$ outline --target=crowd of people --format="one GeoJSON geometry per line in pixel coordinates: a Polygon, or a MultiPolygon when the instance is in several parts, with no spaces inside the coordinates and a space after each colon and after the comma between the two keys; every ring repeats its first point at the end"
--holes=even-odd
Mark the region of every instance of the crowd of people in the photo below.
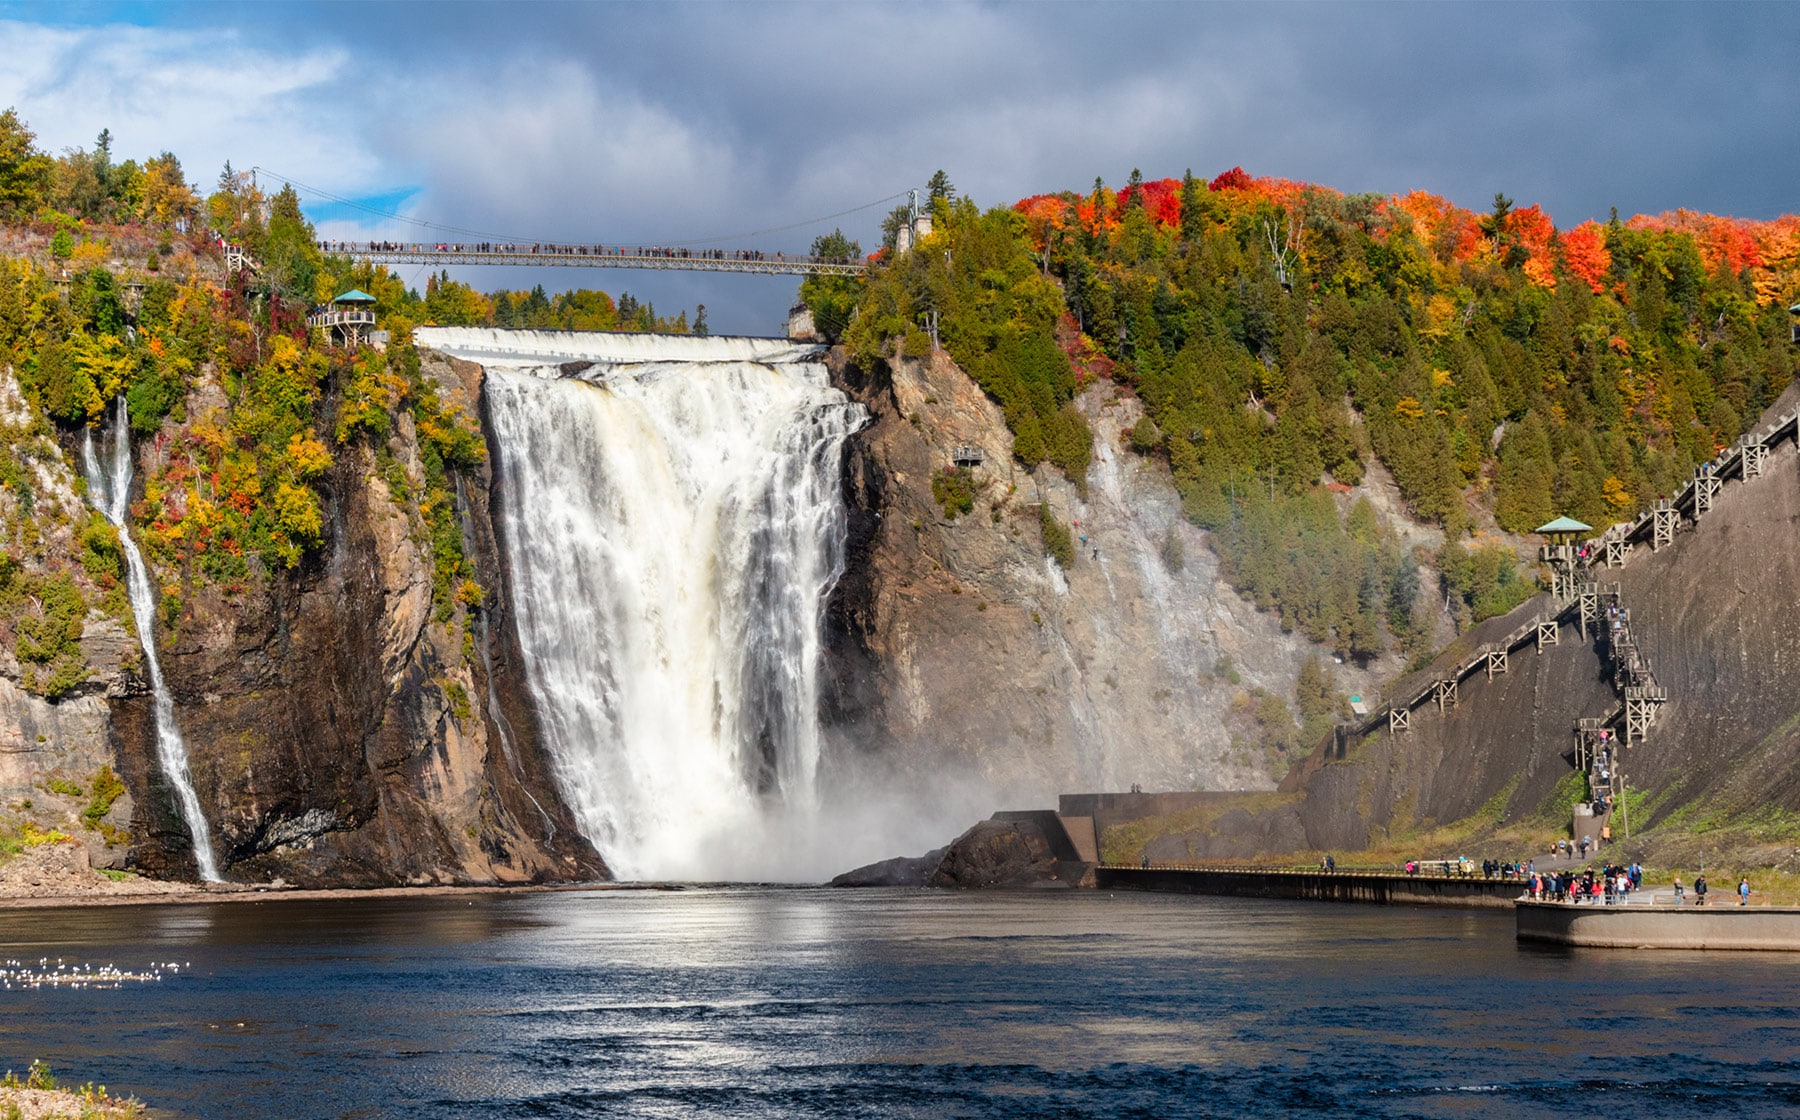
{"type": "Polygon", "coordinates": [[[1449,877],[1474,878],[1478,876],[1485,879],[1522,880],[1535,871],[1534,861],[1484,859],[1477,865],[1465,856],[1454,860],[1409,860],[1404,864],[1407,875],[1434,874],[1449,877]]]}
{"type": "Polygon", "coordinates": [[[387,241],[319,241],[320,252],[343,254],[368,253],[421,253],[425,252],[513,254],[715,260],[720,261],[837,264],[859,264],[855,257],[823,258],[777,252],[770,254],[760,250],[692,249],[679,247],[645,246],[636,247],[545,243],[522,244],[489,242],[465,243],[406,243],[387,241]]]}
{"type": "Polygon", "coordinates": [[[1536,900],[1559,901],[1613,905],[1625,902],[1628,895],[1642,888],[1642,867],[1635,862],[1627,865],[1608,864],[1598,869],[1588,868],[1577,871],[1573,869],[1531,875],[1527,884],[1527,897],[1536,900]]]}

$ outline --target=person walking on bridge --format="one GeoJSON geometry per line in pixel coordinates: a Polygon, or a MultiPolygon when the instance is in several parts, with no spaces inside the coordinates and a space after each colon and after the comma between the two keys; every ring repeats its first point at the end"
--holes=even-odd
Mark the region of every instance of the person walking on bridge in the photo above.
{"type": "Polygon", "coordinates": [[[1696,906],[1705,906],[1708,888],[1704,874],[1696,875],[1694,886],[1694,891],[1696,898],[1696,906]]]}
{"type": "Polygon", "coordinates": [[[1737,888],[1740,899],[1740,906],[1747,906],[1748,900],[1751,890],[1746,877],[1741,877],[1737,888]]]}

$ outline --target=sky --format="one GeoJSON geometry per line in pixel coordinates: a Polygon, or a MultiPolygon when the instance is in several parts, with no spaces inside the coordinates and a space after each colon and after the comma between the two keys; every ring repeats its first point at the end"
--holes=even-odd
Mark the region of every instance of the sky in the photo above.
{"type": "MultiPolygon", "coordinates": [[[[835,226],[872,248],[895,198],[942,167],[960,192],[989,207],[1041,192],[1123,184],[1136,167],[1148,178],[1243,169],[1359,192],[1431,191],[1480,210],[1499,192],[1544,207],[1559,224],[1680,207],[1759,219],[1800,209],[1798,4],[1157,3],[903,4],[858,3],[44,4],[0,1],[0,107],[15,106],[48,151],[87,146],[110,127],[117,159],[174,151],[195,184],[209,190],[224,164],[295,182],[323,237],[442,240],[454,237],[381,216],[387,213],[514,239],[804,249],[835,226]]],[[[651,300],[664,315],[705,303],[715,332],[776,332],[798,282],[708,274],[489,268],[457,274],[481,289],[598,287],[651,300]]]]}

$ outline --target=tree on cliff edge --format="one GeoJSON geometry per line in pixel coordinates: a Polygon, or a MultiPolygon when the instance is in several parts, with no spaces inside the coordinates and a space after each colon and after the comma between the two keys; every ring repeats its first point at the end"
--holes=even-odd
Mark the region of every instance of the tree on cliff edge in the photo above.
{"type": "Polygon", "coordinates": [[[15,109],[9,108],[0,113],[0,216],[32,213],[40,204],[48,187],[53,168],[53,160],[35,147],[35,135],[18,116],[15,109]]]}
{"type": "MultiPolygon", "coordinates": [[[[840,340],[861,295],[862,281],[854,276],[807,276],[800,286],[800,297],[812,313],[815,327],[833,344],[840,340]]],[[[860,244],[845,237],[840,229],[835,229],[831,234],[818,236],[812,244],[811,253],[816,258],[835,261],[855,261],[861,257],[860,244]]]]}

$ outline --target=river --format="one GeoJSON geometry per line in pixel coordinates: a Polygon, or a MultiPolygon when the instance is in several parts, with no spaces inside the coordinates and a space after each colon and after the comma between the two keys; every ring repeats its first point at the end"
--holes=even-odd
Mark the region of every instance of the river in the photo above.
{"type": "Polygon", "coordinates": [[[181,972],[116,990],[49,988],[0,991],[0,1064],[16,1069],[41,1057],[66,1077],[100,1080],[180,1116],[245,1120],[263,1117],[1053,1117],[1285,1116],[1299,1112],[1370,1117],[1792,1115],[1800,1106],[1800,955],[1595,952],[1519,948],[1507,914],[1088,892],[975,893],[737,888],[0,911],[0,958],[129,967],[176,961],[181,972]]]}

